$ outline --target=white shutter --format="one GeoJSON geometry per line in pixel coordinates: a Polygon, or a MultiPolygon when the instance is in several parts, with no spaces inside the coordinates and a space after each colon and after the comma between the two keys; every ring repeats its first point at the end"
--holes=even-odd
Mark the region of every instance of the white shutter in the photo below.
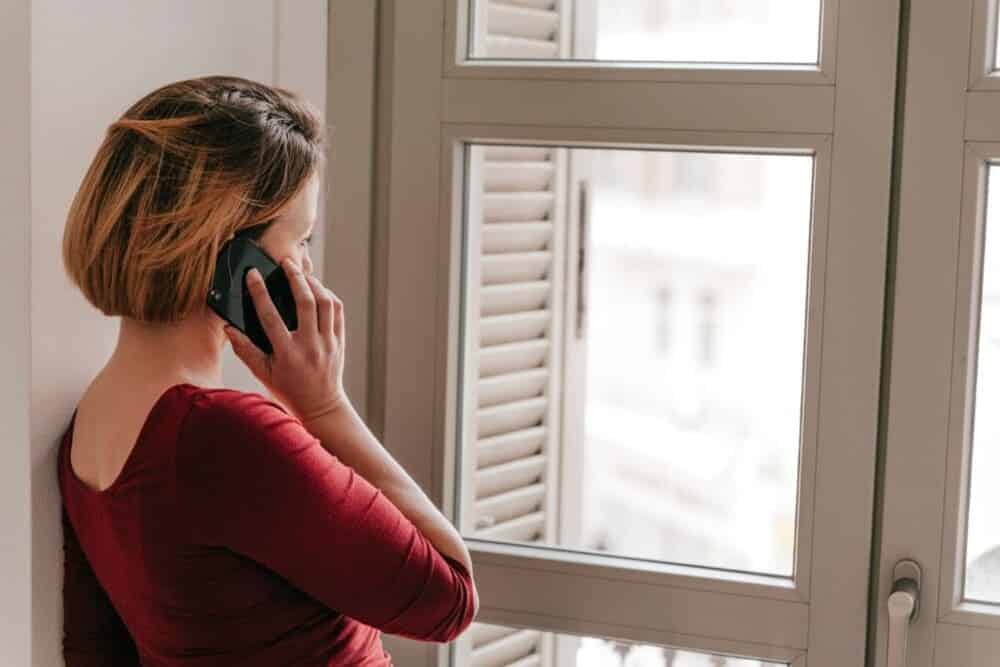
{"type": "Polygon", "coordinates": [[[472,646],[470,665],[499,665],[523,667],[532,666],[542,667],[541,657],[537,650],[542,633],[537,630],[528,629],[514,630],[500,626],[477,623],[470,631],[472,646]]]}
{"type": "Polygon", "coordinates": [[[463,501],[461,519],[463,534],[491,540],[556,543],[558,503],[555,480],[558,470],[560,441],[558,400],[561,393],[560,346],[564,301],[566,148],[495,146],[471,146],[468,152],[468,194],[462,414],[463,453],[463,501]]]}
{"type": "MultiPolygon", "coordinates": [[[[561,148],[489,145],[470,147],[467,153],[466,267],[462,415],[463,450],[461,527],[463,534],[483,539],[555,544],[558,537],[559,398],[561,394],[560,348],[564,299],[567,151],[561,148]]],[[[477,51],[487,58],[555,58],[565,54],[566,17],[557,0],[500,0],[478,3],[476,24],[481,43],[477,51]]],[[[455,644],[456,665],[463,667],[553,667],[552,636],[538,631],[475,623],[455,644]]]]}
{"type": "MultiPolygon", "coordinates": [[[[557,477],[559,462],[559,405],[561,373],[559,341],[562,332],[566,149],[545,147],[471,146],[467,153],[466,269],[463,352],[461,522],[462,534],[484,539],[551,544],[557,541],[558,516],[557,477]]],[[[472,667],[554,667],[543,633],[475,623],[456,643],[457,665],[472,667]]]]}
{"type": "Polygon", "coordinates": [[[474,42],[474,57],[497,59],[555,59],[568,57],[571,44],[569,37],[570,27],[569,3],[565,0],[473,0],[475,15],[473,23],[476,35],[474,42]]]}

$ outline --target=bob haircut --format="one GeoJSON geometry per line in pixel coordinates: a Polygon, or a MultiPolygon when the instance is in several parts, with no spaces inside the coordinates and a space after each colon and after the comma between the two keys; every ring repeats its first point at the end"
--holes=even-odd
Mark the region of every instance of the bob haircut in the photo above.
{"type": "Polygon", "coordinates": [[[323,127],[315,108],[291,91],[232,76],[209,76],[170,83],[144,96],[109,127],[69,209],[62,249],[64,268],[89,302],[107,316],[122,316],[149,323],[167,323],[181,320],[205,307],[217,255],[223,243],[241,231],[257,240],[312,175],[324,168],[323,127]]]}

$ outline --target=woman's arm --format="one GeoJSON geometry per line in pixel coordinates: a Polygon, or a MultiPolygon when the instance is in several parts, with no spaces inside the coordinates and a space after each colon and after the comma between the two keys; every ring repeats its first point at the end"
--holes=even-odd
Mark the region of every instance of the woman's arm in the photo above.
{"type": "Polygon", "coordinates": [[[378,441],[345,396],[339,408],[304,424],[329,452],[354,469],[378,489],[417,527],[440,552],[462,563],[471,574],[473,570],[470,554],[460,535],[449,520],[441,514],[419,486],[378,441]]]}
{"type": "Polygon", "coordinates": [[[463,562],[439,551],[427,536],[379,488],[324,447],[321,441],[279,405],[258,394],[209,389],[192,395],[192,406],[182,426],[177,455],[178,482],[192,539],[202,544],[220,546],[255,560],[329,607],[386,632],[426,641],[451,642],[469,626],[477,613],[475,585],[470,572],[463,562]]]}

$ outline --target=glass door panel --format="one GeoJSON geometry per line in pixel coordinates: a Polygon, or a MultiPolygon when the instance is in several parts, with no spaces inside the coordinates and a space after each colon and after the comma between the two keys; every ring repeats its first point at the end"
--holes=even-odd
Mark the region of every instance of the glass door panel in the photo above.
{"type": "Polygon", "coordinates": [[[470,0],[470,59],[568,60],[720,64],[727,63],[770,65],[816,65],[819,59],[821,0],[530,0],[470,0]]]}
{"type": "Polygon", "coordinates": [[[974,601],[1000,603],[1000,529],[997,522],[1000,515],[1000,486],[993,480],[1000,467],[1000,410],[995,409],[1000,403],[1000,295],[1000,186],[1000,168],[991,165],[988,170],[985,238],[982,269],[974,416],[968,514],[965,551],[966,557],[965,598],[974,601]]]}
{"type": "Polygon", "coordinates": [[[544,545],[724,569],[790,577],[794,568],[814,161],[810,155],[472,145],[468,149],[463,383],[459,400],[462,406],[461,527],[468,537],[544,545]],[[565,298],[568,270],[584,279],[577,301],[565,298]],[[574,363],[586,368],[583,385],[566,378],[574,363]],[[567,191],[578,203],[570,217],[558,204],[567,191]],[[565,237],[581,234],[582,250],[573,254],[565,237]]]}
{"type": "Polygon", "coordinates": [[[910,4],[905,103],[901,129],[897,246],[894,263],[891,353],[885,384],[884,484],[878,569],[877,620],[872,649],[876,667],[890,667],[889,650],[895,630],[907,631],[906,667],[992,667],[1000,650],[1000,533],[996,519],[1000,504],[995,474],[1000,465],[1000,424],[997,420],[1000,322],[1000,211],[997,185],[1000,173],[994,164],[1000,157],[1000,89],[994,76],[994,54],[982,45],[996,42],[995,1],[957,0],[945,6],[931,0],[913,0],[910,4]],[[887,613],[896,566],[903,559],[915,562],[921,569],[918,616],[894,629],[887,613]]]}
{"type": "Polygon", "coordinates": [[[515,667],[522,665],[550,664],[559,667],[788,667],[788,662],[776,662],[745,657],[720,655],[651,644],[624,641],[601,637],[583,636],[482,623],[474,625],[466,635],[456,642],[454,667],[515,667]]]}

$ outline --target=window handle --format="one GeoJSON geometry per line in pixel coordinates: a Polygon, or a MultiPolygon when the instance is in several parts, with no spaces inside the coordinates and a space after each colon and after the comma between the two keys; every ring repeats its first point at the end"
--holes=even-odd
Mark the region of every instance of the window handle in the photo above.
{"type": "Polygon", "coordinates": [[[577,339],[582,339],[587,315],[588,281],[588,258],[587,254],[590,217],[591,199],[589,181],[583,180],[579,182],[578,218],[577,287],[575,335],[577,339]]]}
{"type": "Polygon", "coordinates": [[[918,617],[921,573],[919,565],[914,560],[901,560],[894,566],[892,590],[888,599],[889,627],[887,667],[906,667],[906,655],[909,626],[918,617]]]}

